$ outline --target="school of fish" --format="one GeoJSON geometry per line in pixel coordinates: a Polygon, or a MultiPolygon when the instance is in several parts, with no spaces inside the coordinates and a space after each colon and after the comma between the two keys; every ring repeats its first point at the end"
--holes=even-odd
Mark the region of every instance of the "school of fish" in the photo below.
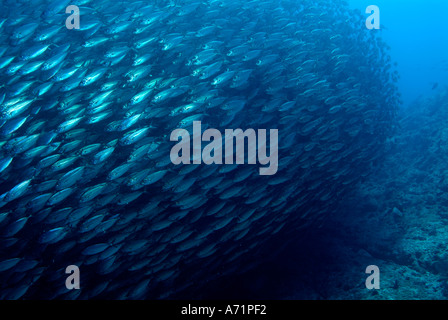
{"type": "Polygon", "coordinates": [[[185,288],[202,285],[222,275],[235,273],[249,264],[272,238],[287,239],[303,229],[319,226],[356,182],[360,181],[383,155],[383,143],[394,131],[396,110],[401,100],[395,84],[398,78],[388,53],[388,48],[375,31],[365,29],[365,15],[349,10],[345,1],[301,0],[211,0],[167,1],[45,0],[19,1],[3,0],[0,7],[0,299],[166,299],[185,288]],[[170,133],[177,128],[192,128],[192,121],[201,121],[204,128],[278,129],[278,173],[270,176],[258,175],[258,166],[248,164],[174,165],[170,159],[170,133]],[[68,265],[79,266],[81,289],[68,290],[65,285],[68,265]],[[80,29],[67,29],[65,8],[74,4],[80,9],[80,29]]]}

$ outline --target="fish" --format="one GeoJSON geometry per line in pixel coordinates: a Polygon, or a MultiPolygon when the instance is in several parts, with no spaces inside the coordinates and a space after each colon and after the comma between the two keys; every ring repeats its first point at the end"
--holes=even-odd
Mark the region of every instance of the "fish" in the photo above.
{"type": "Polygon", "coordinates": [[[287,243],[304,230],[319,226],[351,189],[360,176],[366,177],[387,152],[386,143],[397,126],[397,110],[401,102],[388,47],[374,32],[368,40],[358,22],[364,19],[361,13],[350,10],[344,1],[329,0],[187,1],[74,1],[80,10],[80,29],[67,29],[63,19],[69,0],[38,1],[31,11],[27,1],[8,1],[8,9],[0,12],[0,156],[0,241],[0,298],[6,299],[156,299],[176,297],[194,288],[199,289],[214,281],[268,260],[272,243],[287,243]],[[262,158],[237,144],[235,151],[244,153],[244,163],[194,163],[199,155],[224,152],[227,144],[209,133],[239,129],[260,132],[278,129],[278,141],[270,146],[268,139],[258,139],[254,149],[265,154],[262,158]],[[174,164],[169,156],[175,144],[169,137],[179,128],[191,133],[194,121],[202,121],[201,144],[191,138],[188,159],[191,164],[174,164]],[[276,150],[279,162],[278,172],[271,176],[260,176],[253,164],[276,150]],[[64,269],[73,263],[81,269],[81,290],[66,291],[64,269]]]}

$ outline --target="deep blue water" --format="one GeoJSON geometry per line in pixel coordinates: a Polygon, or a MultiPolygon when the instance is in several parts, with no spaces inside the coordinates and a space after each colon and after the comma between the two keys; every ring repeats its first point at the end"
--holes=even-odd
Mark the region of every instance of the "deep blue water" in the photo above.
{"type": "Polygon", "coordinates": [[[448,10],[448,2],[439,0],[419,1],[412,1],[398,0],[394,1],[380,0],[374,2],[361,0],[349,0],[350,6],[364,13],[367,6],[374,4],[379,7],[381,15],[381,35],[390,46],[392,59],[397,62],[401,78],[398,84],[405,104],[409,104],[422,95],[430,95],[435,84],[443,86],[448,84],[448,37],[446,33],[445,15],[448,10]]]}

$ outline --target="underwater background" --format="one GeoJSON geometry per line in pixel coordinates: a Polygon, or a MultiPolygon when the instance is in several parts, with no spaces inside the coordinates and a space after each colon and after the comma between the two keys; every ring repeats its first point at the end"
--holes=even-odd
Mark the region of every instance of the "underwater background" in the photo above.
{"type": "Polygon", "coordinates": [[[445,251],[448,196],[447,165],[448,131],[448,37],[444,31],[443,16],[448,7],[445,1],[361,1],[263,0],[253,1],[195,0],[119,1],[60,0],[0,1],[0,299],[446,299],[448,292],[448,256],[445,251]],[[367,29],[365,8],[374,3],[380,10],[380,29],[367,29]],[[367,266],[376,265],[380,272],[380,289],[366,289],[367,266]],[[235,133],[228,148],[226,131],[241,128],[248,138],[235,133]],[[194,127],[200,122],[200,137],[194,127]]]}

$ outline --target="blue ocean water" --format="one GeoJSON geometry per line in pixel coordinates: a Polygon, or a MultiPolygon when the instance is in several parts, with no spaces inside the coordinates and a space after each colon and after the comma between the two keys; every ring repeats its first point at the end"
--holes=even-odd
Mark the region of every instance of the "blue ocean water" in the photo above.
{"type": "Polygon", "coordinates": [[[266,0],[255,1],[163,0],[147,3],[140,1],[36,0],[30,3],[5,0],[0,3],[0,299],[271,299],[445,299],[448,295],[446,279],[448,259],[444,252],[448,182],[445,177],[448,143],[448,41],[443,29],[443,15],[448,7],[443,1],[377,1],[381,16],[380,30],[367,30],[365,8],[372,3],[362,1],[266,0]],[[369,265],[381,273],[369,279],[369,265]]]}
{"type": "Polygon", "coordinates": [[[448,3],[444,1],[433,0],[427,1],[407,1],[403,0],[389,1],[380,1],[348,0],[350,6],[364,13],[367,7],[373,4],[380,8],[381,35],[391,48],[391,58],[398,63],[397,67],[401,77],[398,83],[405,105],[411,103],[420,96],[431,94],[435,85],[446,86],[448,82],[448,39],[445,33],[444,15],[448,10],[448,3]]]}

